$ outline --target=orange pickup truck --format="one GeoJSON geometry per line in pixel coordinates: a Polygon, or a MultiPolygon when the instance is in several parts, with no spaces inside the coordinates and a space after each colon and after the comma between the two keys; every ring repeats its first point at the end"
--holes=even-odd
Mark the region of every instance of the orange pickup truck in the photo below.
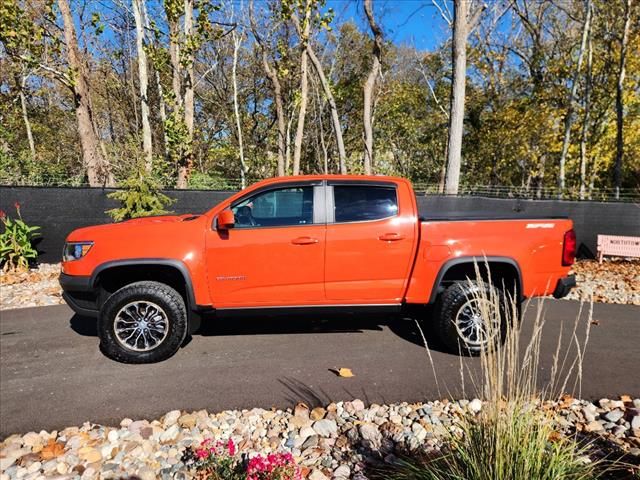
{"type": "Polygon", "coordinates": [[[434,304],[430,314],[444,344],[453,351],[477,355],[486,345],[480,314],[471,293],[481,282],[472,282],[477,273],[492,280],[485,288],[506,290],[518,300],[543,295],[565,296],[576,281],[568,275],[577,247],[570,219],[432,219],[419,217],[416,198],[409,180],[394,177],[321,175],[276,178],[260,182],[228,198],[203,215],[157,216],[77,229],[66,238],[60,280],[67,303],[80,315],[97,317],[101,349],[109,357],[122,362],[146,363],[164,360],[177,352],[204,312],[212,312],[217,318],[249,309],[265,312],[286,311],[294,312],[361,309],[399,311],[434,304]]]}

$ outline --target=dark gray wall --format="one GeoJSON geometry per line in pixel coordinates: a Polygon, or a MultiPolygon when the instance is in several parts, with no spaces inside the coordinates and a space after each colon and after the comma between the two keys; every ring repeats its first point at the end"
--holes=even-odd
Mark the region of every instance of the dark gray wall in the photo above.
{"type": "MultiPolygon", "coordinates": [[[[578,242],[594,253],[596,249],[596,234],[608,234],[640,236],[640,206],[627,203],[573,202],[501,199],[477,197],[418,196],[420,214],[427,218],[448,218],[479,217],[516,218],[567,216],[574,221],[578,242]]],[[[111,191],[95,188],[0,187],[0,208],[11,215],[15,213],[13,203],[20,202],[23,217],[28,223],[41,226],[42,234],[37,246],[41,253],[40,260],[46,262],[59,261],[65,237],[72,230],[83,226],[111,222],[110,218],[103,212],[118,205],[105,196],[111,191]]],[[[226,191],[167,191],[168,195],[178,201],[170,208],[177,213],[203,213],[233,193],[226,191]]]]}

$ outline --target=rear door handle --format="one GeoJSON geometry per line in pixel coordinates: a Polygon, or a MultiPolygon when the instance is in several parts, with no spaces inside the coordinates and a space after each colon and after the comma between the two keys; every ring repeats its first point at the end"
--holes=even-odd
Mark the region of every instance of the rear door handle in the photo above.
{"type": "Polygon", "coordinates": [[[292,240],[291,243],[295,245],[304,245],[315,244],[319,242],[320,241],[316,238],[305,236],[301,237],[299,237],[292,240]]]}
{"type": "Polygon", "coordinates": [[[393,232],[395,233],[387,233],[380,236],[379,235],[379,240],[384,241],[389,241],[387,242],[394,241],[398,241],[404,239],[404,238],[405,237],[398,233],[393,232]]]}

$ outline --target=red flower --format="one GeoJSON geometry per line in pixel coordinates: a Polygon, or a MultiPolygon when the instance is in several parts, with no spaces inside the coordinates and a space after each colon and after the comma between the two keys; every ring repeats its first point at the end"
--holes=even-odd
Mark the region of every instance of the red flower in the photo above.
{"type": "Polygon", "coordinates": [[[2,210],[0,210],[0,219],[2,219],[6,218],[6,213],[2,210]]]}
{"type": "Polygon", "coordinates": [[[20,208],[20,204],[17,200],[14,205],[16,210],[19,210],[20,208]]]}

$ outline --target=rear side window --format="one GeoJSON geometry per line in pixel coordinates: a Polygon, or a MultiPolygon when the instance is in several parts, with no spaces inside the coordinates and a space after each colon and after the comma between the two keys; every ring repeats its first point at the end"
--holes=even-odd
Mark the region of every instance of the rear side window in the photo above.
{"type": "Polygon", "coordinates": [[[335,222],[342,222],[367,221],[386,218],[394,216],[398,213],[398,207],[396,190],[394,187],[374,186],[352,185],[334,185],[335,222]]]}

